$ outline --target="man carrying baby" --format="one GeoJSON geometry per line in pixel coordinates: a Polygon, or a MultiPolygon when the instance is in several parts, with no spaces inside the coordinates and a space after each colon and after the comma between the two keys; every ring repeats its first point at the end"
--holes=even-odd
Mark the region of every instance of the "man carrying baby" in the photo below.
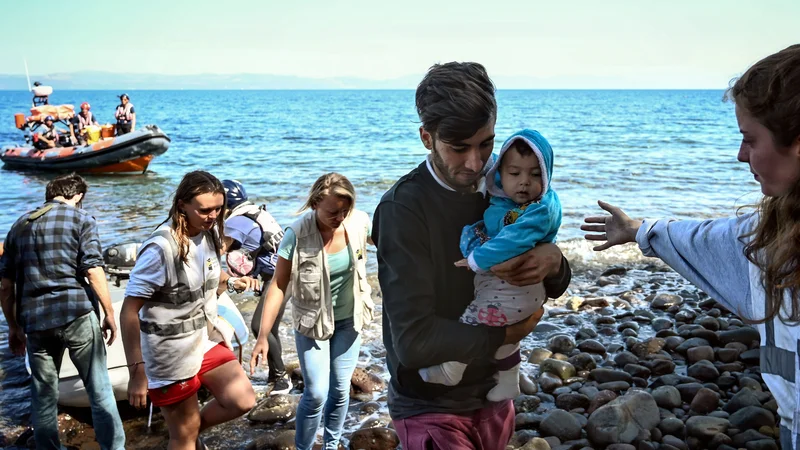
{"type": "MultiPolygon", "coordinates": [[[[474,63],[449,63],[432,67],[416,91],[416,106],[421,121],[420,138],[430,154],[419,166],[403,177],[384,195],[376,210],[373,221],[373,237],[378,249],[379,279],[383,295],[383,333],[390,375],[389,398],[390,413],[404,449],[450,448],[504,449],[514,431],[514,410],[511,400],[492,402],[486,396],[496,384],[497,361],[493,357],[501,345],[516,344],[532,331],[542,314],[542,309],[526,320],[507,327],[472,326],[458,321],[474,297],[474,272],[455,266],[455,262],[463,258],[459,243],[463,227],[480,221],[489,205],[486,189],[485,176],[494,146],[494,127],[497,115],[494,86],[482,65],[474,63]],[[422,381],[419,369],[456,360],[467,365],[460,383],[450,386],[422,381]]],[[[567,289],[571,275],[569,265],[555,245],[543,243],[517,257],[491,268],[493,274],[517,287],[543,282],[547,297],[557,297],[567,289]]]]}

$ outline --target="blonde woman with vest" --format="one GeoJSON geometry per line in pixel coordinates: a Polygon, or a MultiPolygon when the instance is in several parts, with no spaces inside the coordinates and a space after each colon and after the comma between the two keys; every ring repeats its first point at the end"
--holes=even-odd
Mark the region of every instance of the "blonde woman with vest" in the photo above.
{"type": "Polygon", "coordinates": [[[355,209],[356,194],[349,180],[338,173],[328,173],[315,182],[301,211],[309,210],[287,228],[278,250],[278,263],[266,297],[259,334],[250,362],[251,376],[260,360],[266,360],[268,349],[268,336],[285,298],[291,302],[297,350],[305,386],[297,411],[295,445],[298,450],[311,450],[320,422],[324,420],[324,449],[337,449],[341,436],[349,403],[350,381],[358,359],[362,327],[373,319],[373,304],[366,275],[366,245],[371,242],[371,221],[366,213],[355,209]]]}
{"type": "Polygon", "coordinates": [[[145,407],[148,394],[154,405],[160,407],[169,430],[169,450],[204,448],[198,435],[202,430],[238,417],[250,410],[255,404],[255,394],[246,374],[231,349],[231,345],[215,327],[217,296],[225,290],[234,291],[258,288],[258,282],[248,277],[233,278],[221,271],[219,260],[225,203],[224,188],[219,180],[207,172],[195,171],[184,176],[175,194],[168,221],[157,229],[142,245],[126,291],[120,317],[121,330],[130,374],[128,393],[130,405],[139,408],[145,407]],[[200,409],[196,393],[202,385],[209,389],[215,398],[200,409]]]}

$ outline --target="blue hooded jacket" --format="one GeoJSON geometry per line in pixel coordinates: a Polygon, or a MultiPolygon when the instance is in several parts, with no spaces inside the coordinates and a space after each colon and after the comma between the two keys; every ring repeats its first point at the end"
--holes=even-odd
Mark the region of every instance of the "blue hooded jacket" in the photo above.
{"type": "Polygon", "coordinates": [[[560,200],[550,184],[553,170],[553,151],[548,141],[538,131],[526,129],[515,133],[505,141],[498,156],[486,175],[487,191],[491,195],[490,204],[484,214],[484,220],[463,229],[460,244],[461,252],[468,260],[471,269],[476,272],[484,272],[496,265],[520,255],[533,248],[540,242],[551,243],[555,241],[557,232],[561,224],[562,213],[560,200]],[[499,168],[505,153],[516,140],[523,140],[532,148],[540,164],[542,176],[542,193],[539,199],[525,205],[517,204],[503,192],[499,168]]]}

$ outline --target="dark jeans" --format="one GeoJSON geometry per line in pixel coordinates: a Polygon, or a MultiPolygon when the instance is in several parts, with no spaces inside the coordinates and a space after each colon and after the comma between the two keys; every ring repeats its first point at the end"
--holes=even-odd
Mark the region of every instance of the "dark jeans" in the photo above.
{"type": "Polygon", "coordinates": [[[130,123],[124,124],[120,123],[116,123],[116,135],[119,136],[126,134],[131,132],[132,124],[130,123]]]}
{"type": "MultiPolygon", "coordinates": [[[[275,321],[267,338],[269,347],[267,358],[269,368],[268,371],[268,378],[273,379],[285,373],[285,368],[282,358],[282,348],[279,333],[279,328],[285,311],[286,303],[286,298],[279,311],[275,321]]],[[[251,329],[256,338],[259,334],[263,308],[269,283],[272,276],[262,276],[262,292],[259,303],[254,313],[251,324],[251,329]]]]}
{"type": "Polygon", "coordinates": [[[31,399],[32,418],[37,449],[60,449],[57,416],[57,404],[59,392],[59,374],[65,349],[69,350],[70,358],[77,369],[90,399],[94,430],[101,449],[124,449],[125,436],[108,374],[106,358],[106,348],[95,312],[90,312],[62,327],[27,334],[27,349],[32,376],[31,399]]]}

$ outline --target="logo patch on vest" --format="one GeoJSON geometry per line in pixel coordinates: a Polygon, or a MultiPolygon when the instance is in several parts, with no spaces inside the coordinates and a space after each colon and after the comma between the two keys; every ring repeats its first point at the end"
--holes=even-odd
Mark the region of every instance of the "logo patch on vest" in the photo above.
{"type": "Polygon", "coordinates": [[[218,268],[217,260],[214,258],[209,257],[206,261],[206,270],[210,272],[213,271],[218,268]]]}

